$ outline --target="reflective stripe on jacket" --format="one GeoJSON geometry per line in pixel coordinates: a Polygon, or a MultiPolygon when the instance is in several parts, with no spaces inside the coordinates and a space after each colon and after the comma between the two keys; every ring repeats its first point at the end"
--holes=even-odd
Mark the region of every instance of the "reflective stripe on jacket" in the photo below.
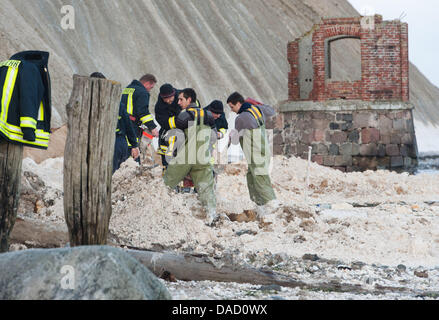
{"type": "Polygon", "coordinates": [[[261,112],[258,107],[253,105],[242,112],[249,112],[255,119],[259,126],[258,128],[252,129],[245,129],[242,136],[240,138],[240,143],[248,164],[254,169],[257,170],[256,175],[268,175],[271,154],[270,153],[264,120],[261,112]]]}
{"type": "Polygon", "coordinates": [[[150,97],[149,93],[141,83],[135,79],[128,87],[123,90],[121,100],[121,104],[125,105],[128,113],[134,121],[137,126],[143,125],[147,126],[149,130],[153,130],[157,127],[152,116],[149,111],[149,103],[150,97]]]}
{"type": "Polygon", "coordinates": [[[0,63],[0,90],[1,94],[0,131],[0,135],[5,139],[12,143],[22,144],[30,147],[42,149],[47,149],[49,144],[50,134],[50,120],[51,116],[50,93],[50,78],[47,69],[48,53],[36,51],[27,51],[14,55],[11,59],[0,63]],[[26,140],[23,129],[35,133],[35,141],[26,140]],[[23,59],[29,57],[29,61],[23,59]]]}

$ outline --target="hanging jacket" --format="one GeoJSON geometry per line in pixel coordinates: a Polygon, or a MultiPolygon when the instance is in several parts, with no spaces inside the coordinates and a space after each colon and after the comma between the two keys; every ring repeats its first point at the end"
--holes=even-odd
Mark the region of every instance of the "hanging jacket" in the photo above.
{"type": "Polygon", "coordinates": [[[51,91],[50,76],[48,70],[48,65],[49,53],[38,51],[26,51],[15,54],[8,60],[0,63],[0,79],[1,101],[0,128],[0,137],[12,143],[25,145],[32,148],[47,149],[49,144],[50,134],[51,108],[51,91]]]}

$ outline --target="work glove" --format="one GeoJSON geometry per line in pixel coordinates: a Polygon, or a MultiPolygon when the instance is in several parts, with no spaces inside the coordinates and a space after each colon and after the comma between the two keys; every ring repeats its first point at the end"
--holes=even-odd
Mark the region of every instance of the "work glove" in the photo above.
{"type": "Polygon", "coordinates": [[[33,142],[36,140],[35,131],[34,129],[30,128],[22,128],[23,136],[24,140],[25,140],[33,142]]]}
{"type": "Polygon", "coordinates": [[[158,138],[156,137],[159,137],[159,132],[157,128],[156,128],[152,130],[151,129],[151,133],[154,137],[158,138]]]}

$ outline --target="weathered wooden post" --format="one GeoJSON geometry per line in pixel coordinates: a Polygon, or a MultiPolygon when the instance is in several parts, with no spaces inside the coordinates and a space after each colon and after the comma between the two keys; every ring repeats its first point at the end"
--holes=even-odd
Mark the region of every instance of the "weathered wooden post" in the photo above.
{"type": "Polygon", "coordinates": [[[9,237],[15,223],[17,213],[20,194],[21,176],[23,150],[23,146],[12,144],[4,140],[0,140],[0,223],[0,253],[7,252],[9,249],[9,237]]]}
{"type": "Polygon", "coordinates": [[[111,188],[112,170],[115,136],[121,92],[121,85],[116,82],[103,79],[92,78],[75,75],[73,79],[74,84],[70,100],[66,108],[68,117],[68,130],[64,158],[64,211],[69,232],[70,246],[91,245],[105,245],[107,240],[110,219],[112,211],[111,202],[111,188]]]}

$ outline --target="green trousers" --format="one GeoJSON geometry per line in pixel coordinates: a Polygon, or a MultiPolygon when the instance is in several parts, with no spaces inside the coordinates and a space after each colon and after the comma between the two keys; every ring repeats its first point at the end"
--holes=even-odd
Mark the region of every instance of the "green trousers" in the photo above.
{"type": "Polygon", "coordinates": [[[258,205],[264,205],[270,201],[276,199],[276,198],[271,182],[269,175],[256,175],[255,170],[257,166],[249,164],[248,166],[247,179],[247,184],[250,195],[251,200],[258,205]]]}
{"type": "Polygon", "coordinates": [[[258,205],[264,205],[270,201],[276,199],[269,175],[270,152],[268,148],[269,144],[267,139],[265,126],[264,125],[256,129],[245,130],[243,137],[240,140],[241,146],[248,164],[247,183],[248,188],[251,200],[258,205]]]}
{"type": "Polygon", "coordinates": [[[208,209],[216,209],[216,199],[214,189],[213,167],[210,163],[211,153],[209,149],[210,141],[212,133],[212,129],[208,126],[204,124],[204,116],[201,116],[200,123],[185,130],[185,141],[184,145],[177,153],[176,157],[170,161],[164,176],[164,184],[173,189],[189,174],[192,179],[202,205],[208,209]]]}
{"type": "Polygon", "coordinates": [[[216,199],[214,189],[214,184],[213,169],[211,165],[183,164],[169,164],[164,176],[164,183],[169,187],[173,189],[188,175],[190,175],[193,181],[198,193],[200,201],[205,208],[212,209],[216,208],[216,199]]]}

